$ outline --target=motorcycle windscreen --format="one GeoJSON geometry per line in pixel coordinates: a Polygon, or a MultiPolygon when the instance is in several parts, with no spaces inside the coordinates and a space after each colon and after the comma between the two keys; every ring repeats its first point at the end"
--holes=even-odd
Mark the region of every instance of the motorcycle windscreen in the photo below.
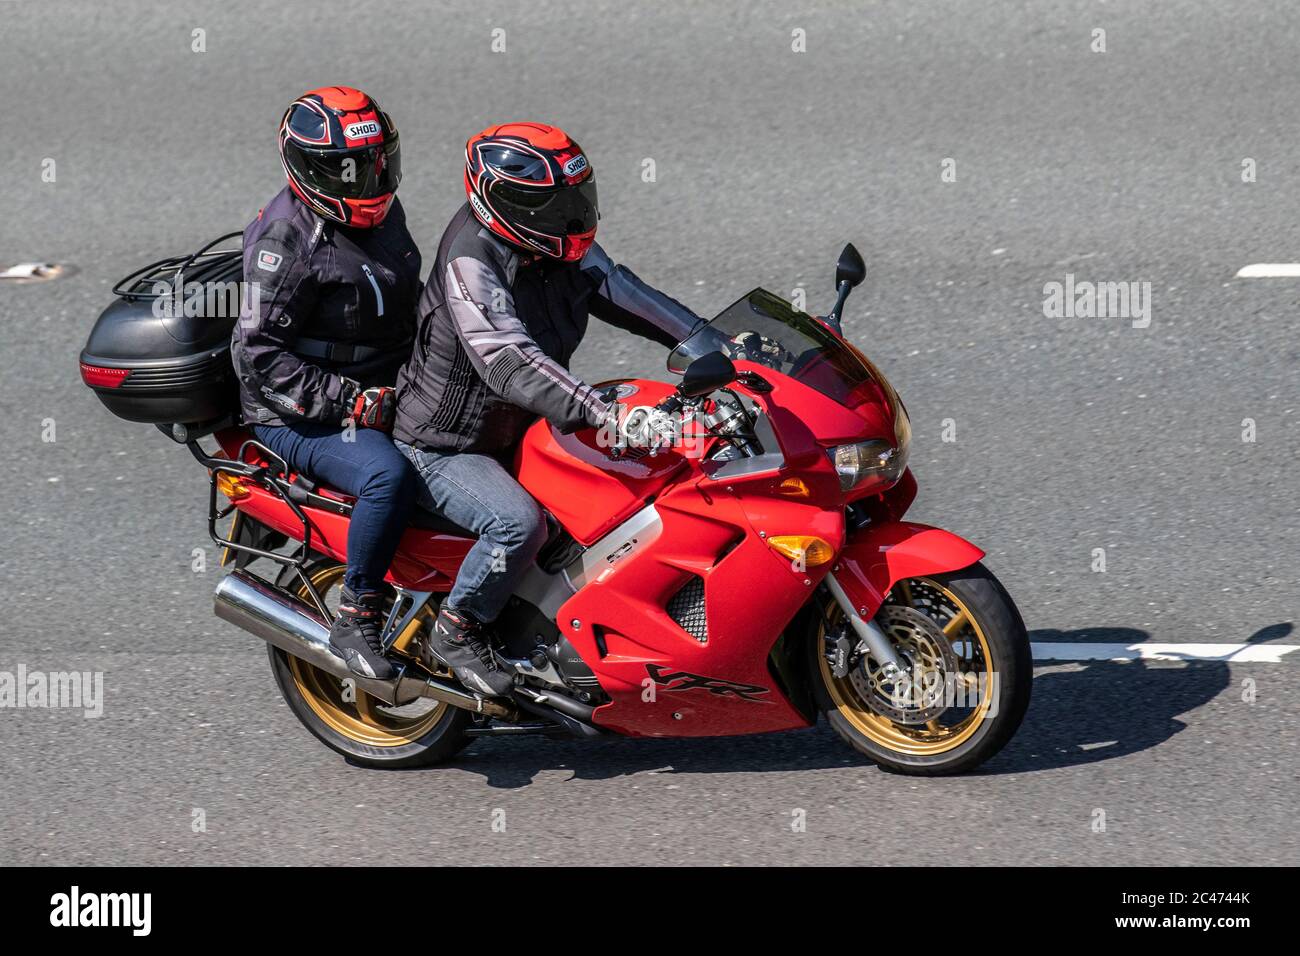
{"type": "Polygon", "coordinates": [[[668,370],[680,373],[694,360],[714,351],[721,351],[732,359],[758,362],[801,382],[842,404],[852,407],[873,396],[865,393],[861,386],[875,381],[876,377],[859,352],[807,314],[796,310],[789,303],[766,290],[758,289],[748,294],[701,327],[674,349],[668,360],[668,370]]]}
{"type": "Polygon", "coordinates": [[[680,373],[695,359],[718,350],[732,359],[758,362],[804,384],[852,410],[866,403],[882,402],[889,408],[899,443],[910,439],[910,422],[900,398],[886,378],[862,352],[808,314],[795,309],[789,302],[766,290],[755,289],[696,330],[674,349],[667,362],[669,371],[680,373]]]}

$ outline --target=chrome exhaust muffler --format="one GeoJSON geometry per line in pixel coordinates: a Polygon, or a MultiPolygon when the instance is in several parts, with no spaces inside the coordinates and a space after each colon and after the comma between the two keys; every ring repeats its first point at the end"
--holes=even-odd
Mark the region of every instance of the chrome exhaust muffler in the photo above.
{"type": "Polygon", "coordinates": [[[361,677],[351,672],[346,663],[329,648],[329,624],[314,610],[296,601],[286,593],[245,570],[237,570],[220,580],[214,595],[214,612],[220,618],[260,638],[283,651],[339,678],[353,680],[358,689],[388,704],[400,706],[422,698],[431,698],[466,710],[507,718],[517,717],[513,708],[501,703],[483,699],[437,679],[408,675],[406,665],[398,664],[398,676],[390,681],[361,677]]]}

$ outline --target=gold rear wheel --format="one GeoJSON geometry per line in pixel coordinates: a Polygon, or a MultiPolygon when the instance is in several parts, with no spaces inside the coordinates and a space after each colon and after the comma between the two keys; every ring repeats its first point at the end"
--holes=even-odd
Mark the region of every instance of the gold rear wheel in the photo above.
{"type": "MultiPolygon", "coordinates": [[[[469,741],[462,732],[471,720],[467,712],[442,702],[424,698],[402,706],[393,706],[358,689],[353,682],[338,677],[273,647],[269,647],[272,666],[286,701],[307,728],[330,747],[358,761],[377,766],[405,766],[437,762],[459,750],[469,741]]],[[[306,573],[331,610],[335,610],[346,567],[331,562],[318,564],[306,573]]],[[[296,595],[305,602],[309,601],[306,589],[299,584],[296,595]]]]}

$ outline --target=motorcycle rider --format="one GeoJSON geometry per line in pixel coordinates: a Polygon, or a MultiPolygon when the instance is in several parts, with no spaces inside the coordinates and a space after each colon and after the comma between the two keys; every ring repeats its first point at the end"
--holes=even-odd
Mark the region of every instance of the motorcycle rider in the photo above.
{"type": "Polygon", "coordinates": [[[389,679],[396,673],[382,653],[381,634],[384,577],[396,551],[420,484],[412,468],[388,437],[395,409],[394,378],[411,350],[421,259],[394,194],[401,177],[399,136],[391,120],[366,93],[338,86],[313,90],[294,100],[282,117],[278,146],[288,182],[245,230],[243,240],[245,295],[232,349],[244,417],[259,440],[292,469],[356,497],[348,532],[347,563],[338,614],[330,632],[330,646],[360,676],[389,679]]]}
{"type": "MultiPolygon", "coordinates": [[[[586,331],[589,314],[670,348],[686,337],[701,320],[683,305],[645,284],[626,267],[615,264],[594,239],[599,215],[593,167],[577,143],[557,127],[522,121],[488,128],[467,141],[464,184],[468,200],[447,226],[418,306],[419,324],[414,350],[399,376],[395,441],[423,478],[419,502],[480,536],[464,560],[420,655],[427,664],[440,657],[471,688],[491,696],[508,694],[512,681],[494,655],[481,627],[495,619],[548,535],[542,510],[502,464],[535,416],[543,416],[563,432],[608,425],[621,414],[612,399],[574,377],[566,367],[586,331]]],[[[642,447],[658,443],[670,423],[645,422],[626,436],[642,447]]]]}

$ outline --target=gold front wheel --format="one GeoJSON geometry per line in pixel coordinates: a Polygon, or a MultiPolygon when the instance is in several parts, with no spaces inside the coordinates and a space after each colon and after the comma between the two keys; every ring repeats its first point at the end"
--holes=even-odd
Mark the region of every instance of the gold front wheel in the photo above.
{"type": "Polygon", "coordinates": [[[1019,726],[1029,699],[1032,663],[1024,626],[1005,588],[979,563],[960,572],[902,580],[890,592],[874,619],[904,665],[902,672],[883,667],[865,652],[837,605],[818,624],[813,642],[815,683],[822,712],[841,737],[886,769],[921,775],[957,774],[973,768],[1001,749],[1019,726]]]}

